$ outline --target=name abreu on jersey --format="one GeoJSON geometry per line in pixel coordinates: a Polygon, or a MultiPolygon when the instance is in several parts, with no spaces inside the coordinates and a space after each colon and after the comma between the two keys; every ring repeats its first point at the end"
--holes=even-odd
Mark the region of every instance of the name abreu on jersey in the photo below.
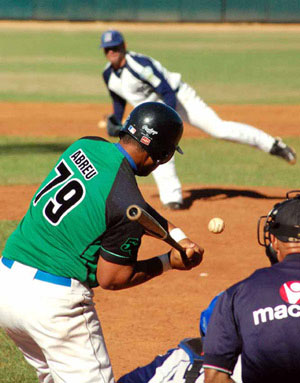
{"type": "Polygon", "coordinates": [[[80,172],[84,177],[87,181],[91,179],[98,174],[98,172],[95,168],[94,166],[83,151],[82,149],[78,149],[69,157],[76,166],[80,172]]]}

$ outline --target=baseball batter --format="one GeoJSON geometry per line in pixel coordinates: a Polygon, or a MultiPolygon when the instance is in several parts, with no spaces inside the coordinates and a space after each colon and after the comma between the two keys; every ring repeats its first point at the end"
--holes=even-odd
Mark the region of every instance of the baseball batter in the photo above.
{"type": "Polygon", "coordinates": [[[98,286],[111,290],[128,288],[145,282],[172,268],[184,270],[197,266],[202,260],[203,249],[186,237],[183,232],[161,216],[143,199],[136,182],[135,175],[146,176],[162,163],[167,162],[173,155],[175,150],[182,151],[178,145],[183,131],[183,124],[178,114],[168,106],[158,103],[144,103],[134,109],[123,128],[119,143],[114,144],[98,137],[85,137],[73,143],[61,156],[53,169],[34,195],[26,214],[6,243],[0,263],[0,323],[22,352],[27,361],[36,369],[39,381],[45,383],[113,383],[114,378],[101,327],[93,302],[93,288],[98,286]],[[185,267],[177,250],[173,249],[168,253],[141,261],[137,259],[144,230],[138,223],[130,221],[126,218],[127,207],[132,204],[139,205],[156,218],[185,249],[189,262],[185,267]]]}
{"type": "Polygon", "coordinates": [[[231,375],[238,355],[242,354],[242,379],[244,383],[294,383],[299,382],[300,368],[299,360],[300,356],[300,346],[298,338],[300,330],[300,323],[299,319],[300,307],[300,194],[294,197],[288,193],[288,199],[274,206],[269,214],[261,218],[259,222],[263,222],[264,241],[260,243],[266,247],[266,253],[271,261],[272,266],[256,270],[252,275],[227,289],[219,298],[213,311],[209,322],[204,344],[204,355],[205,383],[221,383],[232,382],[231,375]]]}
{"type": "MultiPolygon", "coordinates": [[[[296,163],[296,153],[279,138],[275,138],[264,132],[252,126],[242,123],[222,120],[196,93],[194,89],[184,82],[179,73],[170,72],[155,59],[127,50],[123,35],[117,30],[108,30],[101,35],[101,46],[104,50],[106,58],[109,62],[105,68],[103,77],[113,103],[113,115],[109,116],[107,123],[108,134],[112,136],[118,136],[127,101],[134,106],[147,101],[156,101],[165,103],[178,111],[184,121],[214,137],[250,145],[263,151],[282,158],[291,164],[296,163]]],[[[155,170],[153,175],[158,187],[161,201],[165,207],[173,209],[183,209],[183,203],[181,185],[175,170],[175,159],[172,160],[155,170]]]]}

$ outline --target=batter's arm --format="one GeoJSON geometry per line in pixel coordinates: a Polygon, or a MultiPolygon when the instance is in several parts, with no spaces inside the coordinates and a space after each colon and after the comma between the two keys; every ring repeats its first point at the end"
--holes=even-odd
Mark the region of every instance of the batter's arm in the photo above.
{"type": "Polygon", "coordinates": [[[119,290],[128,288],[144,283],[153,278],[163,273],[163,269],[162,264],[158,257],[154,257],[146,260],[138,261],[132,265],[121,265],[110,262],[106,260],[102,257],[100,257],[98,262],[97,273],[97,279],[99,284],[103,289],[112,290],[119,290]]]}
{"type": "MultiPolygon", "coordinates": [[[[129,288],[146,282],[151,279],[160,275],[163,273],[163,264],[159,257],[153,257],[145,260],[137,261],[131,265],[121,265],[109,261],[100,256],[98,261],[97,274],[97,280],[99,284],[103,289],[112,290],[119,290],[129,288]]],[[[186,252],[189,262],[188,267],[183,263],[180,252],[173,248],[170,252],[170,264],[171,268],[179,270],[188,270],[199,265],[202,260],[203,250],[200,246],[192,242],[185,243],[183,239],[182,247],[186,248],[186,252]]]]}

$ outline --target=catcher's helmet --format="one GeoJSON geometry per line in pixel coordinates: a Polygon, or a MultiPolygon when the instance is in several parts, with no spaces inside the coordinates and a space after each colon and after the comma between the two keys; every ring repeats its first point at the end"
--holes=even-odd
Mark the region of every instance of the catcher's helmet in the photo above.
{"type": "Polygon", "coordinates": [[[271,244],[270,233],[283,242],[300,241],[300,193],[299,189],[294,191],[289,191],[286,195],[286,200],[280,203],[275,204],[271,211],[265,216],[260,217],[258,223],[258,241],[260,245],[264,246],[266,250],[266,254],[270,260],[271,264],[274,264],[278,262],[277,254],[271,244]],[[260,228],[262,219],[264,220],[263,235],[263,242],[260,237],[260,228]]]}
{"type": "Polygon", "coordinates": [[[143,149],[147,151],[153,160],[163,163],[169,160],[170,156],[176,149],[179,153],[184,154],[178,145],[183,133],[183,123],[181,118],[175,110],[165,104],[157,102],[146,102],[139,105],[131,112],[120,131],[120,137],[125,134],[131,135],[141,145],[143,149]]]}

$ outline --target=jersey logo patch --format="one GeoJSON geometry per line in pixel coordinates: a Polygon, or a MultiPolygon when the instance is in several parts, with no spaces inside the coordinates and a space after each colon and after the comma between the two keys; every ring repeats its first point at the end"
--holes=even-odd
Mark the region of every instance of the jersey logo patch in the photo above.
{"type": "Polygon", "coordinates": [[[129,238],[120,246],[121,251],[128,253],[131,255],[134,248],[138,246],[139,244],[139,239],[137,238],[129,238]]]}
{"type": "Polygon", "coordinates": [[[143,142],[143,144],[148,146],[151,142],[151,139],[147,138],[149,137],[143,136],[140,141],[142,144],[143,142]]]}
{"type": "Polygon", "coordinates": [[[128,129],[128,130],[131,134],[135,134],[136,130],[131,124],[128,129]]]}
{"type": "Polygon", "coordinates": [[[300,281],[289,281],[285,283],[280,287],[280,295],[283,300],[288,303],[295,304],[296,304],[300,303],[300,281]]]}
{"type": "Polygon", "coordinates": [[[148,135],[155,135],[159,133],[152,128],[149,128],[148,125],[143,125],[142,128],[148,135]]]}
{"type": "Polygon", "coordinates": [[[260,308],[254,311],[253,312],[254,325],[258,325],[264,323],[275,320],[282,320],[291,317],[296,318],[300,318],[300,281],[289,281],[280,286],[279,293],[282,300],[289,305],[284,304],[278,305],[274,307],[266,307],[260,308]]]}

